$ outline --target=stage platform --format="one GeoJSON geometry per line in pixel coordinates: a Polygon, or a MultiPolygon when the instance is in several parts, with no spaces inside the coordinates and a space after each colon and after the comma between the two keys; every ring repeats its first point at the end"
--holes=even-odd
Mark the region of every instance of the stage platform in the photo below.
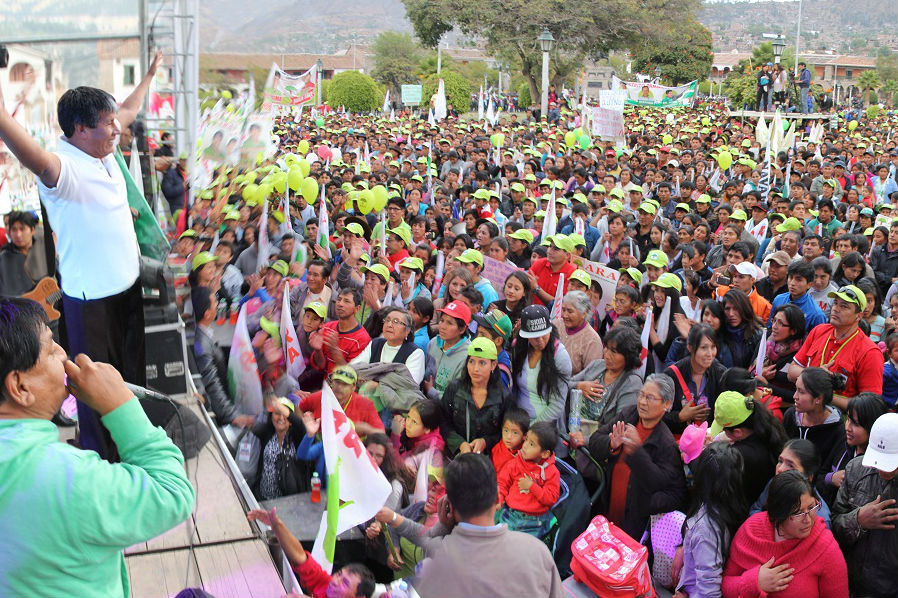
{"type": "Polygon", "coordinates": [[[137,598],[163,598],[173,596],[186,587],[200,587],[218,598],[269,597],[281,596],[298,587],[289,568],[279,569],[257,527],[246,520],[246,513],[258,505],[243,480],[212,421],[201,406],[195,403],[190,407],[212,430],[212,436],[196,457],[187,460],[188,476],[196,491],[196,510],[184,523],[160,536],[129,548],[125,552],[132,597],[137,598]],[[280,570],[286,570],[283,579],[280,570]]]}

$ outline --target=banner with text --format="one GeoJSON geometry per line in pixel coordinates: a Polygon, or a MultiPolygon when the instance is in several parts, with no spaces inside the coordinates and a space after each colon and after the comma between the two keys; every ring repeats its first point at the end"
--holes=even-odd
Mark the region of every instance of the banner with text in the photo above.
{"type": "Polygon", "coordinates": [[[659,107],[690,106],[697,89],[697,80],[677,87],[671,87],[645,82],[629,82],[623,81],[616,77],[612,77],[612,89],[627,90],[626,104],[647,107],[659,107]]]}
{"type": "Polygon", "coordinates": [[[278,65],[273,63],[264,87],[262,106],[263,112],[304,105],[314,104],[316,100],[316,89],[317,67],[314,66],[304,73],[297,75],[291,75],[280,69],[278,65]]]}
{"type": "Polygon", "coordinates": [[[612,141],[619,144],[623,144],[625,140],[625,131],[623,115],[623,111],[602,107],[594,107],[592,110],[592,136],[597,137],[604,141],[612,141]]]}
{"type": "Polygon", "coordinates": [[[602,298],[598,306],[599,311],[603,316],[607,311],[608,305],[613,303],[614,295],[618,280],[620,275],[618,271],[603,264],[587,260],[581,257],[573,257],[572,262],[589,274],[594,284],[599,283],[602,289],[602,298]]]}

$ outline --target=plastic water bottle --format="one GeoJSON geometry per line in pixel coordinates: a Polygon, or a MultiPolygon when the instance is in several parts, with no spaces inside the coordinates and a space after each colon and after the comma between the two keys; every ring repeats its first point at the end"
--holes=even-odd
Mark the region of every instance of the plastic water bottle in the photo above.
{"type": "Polygon", "coordinates": [[[314,472],[311,483],[311,502],[315,503],[319,503],[321,500],[321,481],[317,472],[314,472]]]}
{"type": "Polygon", "coordinates": [[[224,325],[229,315],[228,310],[229,312],[227,303],[225,299],[220,299],[217,310],[217,319],[216,324],[220,326],[224,325]]]}
{"type": "Polygon", "coordinates": [[[569,424],[569,432],[579,431],[581,423],[581,416],[580,414],[582,402],[582,392],[578,389],[574,389],[570,391],[570,412],[568,426],[569,424]]]}

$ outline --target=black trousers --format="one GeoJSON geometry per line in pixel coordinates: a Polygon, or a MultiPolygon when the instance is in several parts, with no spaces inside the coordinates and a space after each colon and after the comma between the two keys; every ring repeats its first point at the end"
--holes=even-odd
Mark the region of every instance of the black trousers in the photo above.
{"type": "MultiPolygon", "coordinates": [[[[63,295],[63,306],[68,344],[67,350],[71,359],[81,352],[93,360],[109,363],[119,371],[127,382],[144,386],[146,381],[144,317],[142,299],[142,289],[139,280],[132,287],[121,293],[101,299],[85,300],[63,295]]],[[[79,401],[77,405],[81,448],[95,451],[107,460],[116,461],[118,456],[116,448],[108,432],[102,425],[99,415],[86,405],[79,401]]]]}

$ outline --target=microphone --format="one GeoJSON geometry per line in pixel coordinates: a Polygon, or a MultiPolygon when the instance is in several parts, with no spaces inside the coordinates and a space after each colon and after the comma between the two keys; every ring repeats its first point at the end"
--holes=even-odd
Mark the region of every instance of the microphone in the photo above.
{"type": "Polygon", "coordinates": [[[165,402],[166,403],[171,403],[172,399],[168,395],[137,385],[125,382],[125,386],[140,400],[147,399],[165,402]]]}

